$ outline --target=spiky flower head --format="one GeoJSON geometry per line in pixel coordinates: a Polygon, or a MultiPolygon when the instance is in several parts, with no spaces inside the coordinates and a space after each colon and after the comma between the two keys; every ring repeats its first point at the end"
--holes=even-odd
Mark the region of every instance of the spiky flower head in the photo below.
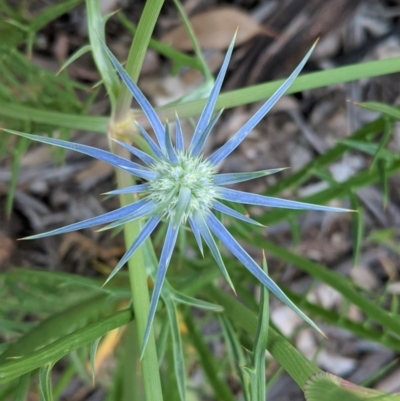
{"type": "Polygon", "coordinates": [[[146,219],[143,229],[109,276],[107,282],[113,277],[151,234],[161,221],[165,221],[168,226],[153,290],[144,342],[146,344],[166,273],[172,254],[180,227],[188,221],[202,253],[204,239],[224,277],[233,286],[214,238],[217,237],[234,256],[270,291],[316,329],[316,325],[300,310],[292,303],[275,283],[259,266],[233,237],[213,213],[217,211],[248,223],[259,225],[256,221],[227,206],[224,201],[242,204],[302,210],[313,210],[335,212],[343,212],[345,209],[309,204],[248,193],[226,188],[225,186],[280,172],[280,168],[249,173],[218,174],[218,166],[245,138],[273,106],[293,82],[302,69],[313,50],[314,45],[289,77],[232,138],[210,156],[203,155],[204,144],[220,115],[213,116],[216,103],[233,49],[233,40],[224,59],[223,64],[198,122],[189,146],[185,149],[180,121],[176,118],[175,146],[172,143],[168,125],[164,126],[146,98],[106,46],[104,48],[121,78],[146,115],[157,139],[156,144],[142,126],[136,123],[139,130],[151,150],[151,154],[145,152],[124,142],[115,141],[141,160],[143,164],[136,163],[103,150],[80,144],[8,130],[10,132],[33,140],[77,151],[104,161],[148,182],[112,191],[108,194],[136,193],[142,195],[136,202],[96,217],[28,238],[39,238],[105,224],[102,230],[112,228],[140,218],[146,219]]]}
{"type": "Polygon", "coordinates": [[[158,160],[152,165],[152,169],[158,174],[157,178],[149,183],[149,199],[153,200],[159,207],[162,217],[178,226],[186,222],[188,218],[198,212],[203,215],[208,213],[211,208],[216,197],[217,188],[214,183],[215,167],[209,162],[201,157],[193,157],[187,153],[181,151],[176,153],[176,161],[172,164],[167,160],[158,160]]]}

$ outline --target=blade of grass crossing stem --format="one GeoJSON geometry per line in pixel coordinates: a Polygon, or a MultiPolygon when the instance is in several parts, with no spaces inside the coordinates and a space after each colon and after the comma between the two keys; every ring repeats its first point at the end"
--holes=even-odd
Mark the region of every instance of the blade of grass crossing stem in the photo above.
{"type": "Polygon", "coordinates": [[[351,193],[350,196],[351,205],[352,209],[357,211],[357,213],[353,213],[352,217],[353,223],[353,237],[354,241],[353,260],[353,266],[357,266],[361,250],[364,230],[363,231],[364,226],[362,209],[356,195],[353,193],[351,193]]]}
{"type": "MultiPolygon", "coordinates": [[[[391,59],[356,64],[320,72],[301,75],[286,92],[287,95],[309,89],[318,88],[359,79],[384,75],[400,71],[400,57],[391,59]]],[[[79,129],[101,133],[107,133],[108,117],[76,115],[48,110],[39,110],[35,108],[16,104],[11,105],[5,102],[0,102],[0,115],[13,118],[19,121],[29,121],[74,129],[79,129]]],[[[270,96],[284,80],[279,80],[221,94],[217,102],[216,111],[222,108],[226,109],[262,100],[270,96]]],[[[182,104],[178,104],[171,107],[167,105],[157,109],[158,114],[162,120],[174,120],[176,111],[181,119],[198,115],[202,110],[206,101],[205,99],[199,99],[182,104]]],[[[268,190],[271,195],[279,192],[279,188],[286,187],[289,181],[291,185],[303,176],[304,172],[310,170],[310,164],[314,165],[318,164],[313,160],[299,171],[280,181],[268,190]]],[[[378,119],[359,130],[354,134],[357,139],[369,135],[379,130],[383,119],[378,119]]],[[[338,157],[337,153],[343,153],[346,149],[337,145],[319,158],[318,163],[328,163],[334,157],[338,157]]],[[[142,111],[134,109],[135,117],[141,124],[146,125],[142,111]]]]}
{"type": "MultiPolygon", "coordinates": [[[[255,338],[253,353],[253,365],[254,377],[251,390],[252,397],[252,401],[265,400],[266,396],[265,384],[266,380],[265,373],[265,351],[267,347],[268,340],[269,320],[269,294],[267,289],[263,286],[261,286],[261,292],[259,314],[257,332],[255,338]]],[[[263,254],[262,267],[266,274],[268,274],[268,269],[265,256],[263,254]]]]}
{"type": "Polygon", "coordinates": [[[39,384],[41,396],[41,400],[44,401],[53,401],[52,387],[51,380],[51,372],[54,365],[54,363],[50,362],[41,367],[39,371],[39,384]]]}
{"type": "Polygon", "coordinates": [[[218,315],[218,317],[227,349],[228,358],[232,364],[233,370],[235,370],[241,382],[242,386],[242,390],[246,401],[251,401],[250,390],[250,382],[248,376],[243,368],[246,364],[246,359],[244,354],[243,349],[236,332],[232,325],[228,319],[224,314],[218,315]]]}
{"type": "MultiPolygon", "coordinates": [[[[400,57],[389,59],[356,64],[324,71],[300,75],[293,84],[285,93],[286,95],[317,88],[333,85],[339,83],[354,81],[359,79],[384,75],[400,71],[400,57]]],[[[222,107],[226,109],[262,100],[270,97],[285,80],[279,80],[272,82],[223,93],[219,97],[216,105],[215,112],[219,111],[222,107]]],[[[174,106],[170,111],[168,105],[159,108],[159,114],[162,120],[168,119],[172,121],[176,111],[181,119],[191,117],[199,114],[203,108],[205,103],[205,99],[201,99],[174,106]]]]}
{"type": "Polygon", "coordinates": [[[104,27],[104,23],[98,0],[86,0],[86,8],[88,23],[88,33],[93,56],[98,72],[101,74],[111,105],[113,112],[116,106],[116,100],[120,84],[116,72],[102,47],[101,40],[105,41],[104,27]]]}
{"type": "Polygon", "coordinates": [[[179,327],[178,311],[177,310],[172,299],[168,298],[169,299],[165,299],[165,304],[168,316],[171,331],[172,343],[173,361],[176,381],[180,399],[182,401],[186,401],[186,379],[181,337],[179,327]]]}

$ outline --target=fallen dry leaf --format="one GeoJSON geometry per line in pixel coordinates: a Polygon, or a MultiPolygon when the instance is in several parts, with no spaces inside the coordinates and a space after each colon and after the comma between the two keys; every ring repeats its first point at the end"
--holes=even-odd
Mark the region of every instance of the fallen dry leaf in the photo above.
{"type": "MultiPolygon", "coordinates": [[[[237,28],[239,28],[235,44],[239,45],[259,34],[263,34],[269,36],[276,36],[261,25],[245,12],[233,7],[227,6],[200,13],[189,19],[195,32],[201,48],[206,49],[225,50],[229,45],[237,28]]],[[[175,48],[182,51],[188,51],[193,50],[192,44],[183,24],[165,34],[161,40],[165,43],[171,45],[175,48]]]]}

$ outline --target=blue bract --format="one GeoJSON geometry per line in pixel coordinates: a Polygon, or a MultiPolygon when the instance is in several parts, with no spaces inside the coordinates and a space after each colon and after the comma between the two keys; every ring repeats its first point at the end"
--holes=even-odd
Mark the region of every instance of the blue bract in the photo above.
{"type": "Polygon", "coordinates": [[[283,170],[278,168],[250,173],[218,174],[218,166],[229,154],[233,152],[273,106],[293,82],[304,66],[313,49],[312,47],[291,75],[271,97],[246,123],[232,138],[210,156],[206,156],[202,153],[204,144],[220,114],[213,116],[215,106],[233,49],[233,40],[226,55],[222,66],[196,127],[190,144],[185,149],[180,121],[176,118],[175,146],[172,143],[168,125],[164,126],[149,102],[106,46],[104,48],[123,81],[146,115],[157,139],[157,143],[153,141],[143,127],[137,124],[138,129],[152,151],[151,155],[125,143],[117,142],[142,161],[143,165],[125,159],[103,150],[70,142],[12,131],[8,131],[36,141],[78,151],[104,161],[148,182],[109,192],[109,194],[135,193],[144,195],[138,201],[97,217],[27,238],[35,239],[100,225],[107,224],[101,229],[109,229],[140,218],[146,219],[143,229],[109,276],[107,282],[116,274],[145,240],[149,237],[161,221],[165,221],[168,226],[164,245],[160,256],[157,274],[151,300],[150,309],[144,341],[146,345],[164,280],[180,227],[188,222],[192,230],[201,252],[203,252],[202,241],[206,243],[223,275],[229,283],[233,287],[214,237],[218,238],[226,247],[264,286],[311,325],[318,330],[317,326],[300,310],[292,303],[275,283],[259,266],[233,237],[213,213],[214,210],[252,224],[259,224],[250,218],[225,205],[222,201],[234,202],[244,204],[302,210],[313,210],[333,212],[341,212],[345,209],[315,205],[258,195],[225,188],[224,186],[272,174],[283,170]]]}

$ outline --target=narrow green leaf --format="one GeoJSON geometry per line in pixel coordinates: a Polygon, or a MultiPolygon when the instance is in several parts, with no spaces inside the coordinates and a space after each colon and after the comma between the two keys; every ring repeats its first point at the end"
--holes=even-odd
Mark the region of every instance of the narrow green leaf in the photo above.
{"type": "Polygon", "coordinates": [[[229,387],[222,376],[218,366],[219,362],[212,353],[207,345],[203,336],[189,311],[189,312],[184,315],[184,320],[190,334],[188,338],[196,350],[199,357],[199,361],[202,367],[208,381],[214,392],[215,399],[221,401],[234,401],[235,399],[231,392],[229,387]]]}
{"type": "Polygon", "coordinates": [[[105,293],[101,294],[97,294],[88,299],[84,302],[81,301],[73,305],[41,322],[30,331],[9,346],[5,352],[0,355],[0,363],[6,362],[7,360],[23,358],[27,355],[31,355],[32,349],[41,349],[49,340],[53,341],[66,336],[72,331],[81,327],[86,324],[91,319],[98,316],[102,313],[102,309],[104,305],[109,299],[109,295],[105,293]]]}
{"type": "Polygon", "coordinates": [[[93,386],[95,383],[95,362],[97,351],[98,346],[101,340],[101,337],[97,338],[92,344],[90,348],[90,362],[92,378],[93,386]]]}
{"type": "Polygon", "coordinates": [[[80,129],[82,130],[105,134],[107,132],[108,118],[101,116],[90,116],[74,114],[70,114],[51,110],[43,110],[33,107],[25,106],[18,104],[10,104],[6,102],[0,101],[0,116],[11,118],[21,121],[29,121],[51,125],[55,127],[63,127],[73,129],[80,129]]]}
{"type": "Polygon", "coordinates": [[[393,132],[393,122],[388,118],[384,118],[384,132],[381,140],[380,141],[379,146],[374,156],[374,158],[371,164],[370,170],[372,170],[375,164],[379,159],[382,151],[386,146],[393,132]]]}
{"type": "Polygon", "coordinates": [[[344,139],[339,141],[350,148],[355,149],[373,156],[376,157],[377,154],[379,159],[384,159],[390,161],[398,159],[398,156],[387,150],[383,149],[378,144],[367,142],[357,141],[346,139],[344,139]]]}
{"type": "Polygon", "coordinates": [[[51,6],[47,8],[40,14],[32,20],[29,24],[29,30],[32,32],[36,32],[48,25],[52,21],[71,10],[84,0],[68,0],[51,6]]]}
{"type": "Polygon", "coordinates": [[[369,300],[365,297],[357,292],[348,277],[343,276],[320,265],[290,251],[284,248],[271,243],[261,236],[257,236],[256,241],[271,254],[294,265],[298,268],[310,274],[315,278],[319,279],[335,289],[351,302],[360,308],[367,316],[376,322],[383,325],[386,329],[394,333],[400,333],[400,321],[393,318],[391,314],[384,310],[374,302],[369,300]]]}
{"type": "MultiPolygon", "coordinates": [[[[171,59],[175,64],[174,69],[178,69],[182,66],[186,66],[194,69],[201,70],[201,64],[197,59],[186,54],[176,50],[172,47],[154,39],[150,39],[149,43],[149,47],[156,51],[160,54],[171,59]]],[[[134,35],[136,34],[137,30],[134,24],[133,25],[121,11],[117,15],[120,21],[124,27],[134,35]]]]}
{"type": "Polygon", "coordinates": [[[30,383],[31,379],[31,375],[28,373],[19,378],[19,381],[15,395],[14,401],[26,401],[28,393],[30,383]]]}
{"type": "Polygon", "coordinates": [[[373,232],[368,236],[368,240],[378,243],[384,246],[392,251],[397,254],[400,255],[400,248],[398,240],[396,238],[396,232],[394,228],[388,228],[390,229],[378,230],[373,232]]]}
{"type": "Polygon", "coordinates": [[[52,401],[53,399],[52,389],[51,378],[51,372],[54,365],[55,364],[51,362],[44,365],[40,368],[39,373],[39,388],[40,386],[41,399],[44,401],[52,401]]]}
{"type": "Polygon", "coordinates": [[[364,230],[363,211],[358,201],[357,197],[353,192],[350,196],[351,204],[351,208],[358,212],[352,214],[353,224],[353,237],[354,241],[353,260],[353,266],[357,266],[361,250],[363,239],[364,230]]]}
{"type": "MultiPolygon", "coordinates": [[[[268,350],[277,361],[283,367],[302,389],[310,376],[321,371],[317,366],[308,360],[287,340],[274,329],[270,325],[268,335],[268,350]]],[[[251,310],[246,307],[236,299],[226,294],[219,289],[211,285],[204,288],[203,293],[219,304],[224,307],[225,314],[228,318],[233,320],[237,326],[254,336],[256,334],[258,322],[257,317],[251,310]]]]}
{"type": "Polygon", "coordinates": [[[377,102],[364,102],[360,103],[354,103],[357,105],[363,108],[369,109],[375,111],[380,112],[384,114],[397,120],[400,120],[400,111],[398,108],[385,104],[377,102]]]}
{"type": "Polygon", "coordinates": [[[304,389],[305,396],[307,401],[320,401],[322,396],[325,401],[335,401],[339,400],[346,401],[360,401],[364,400],[377,401],[400,401],[400,394],[389,394],[356,385],[332,374],[326,373],[319,373],[312,376],[307,382],[304,389]]]}
{"type": "MultiPolygon", "coordinates": [[[[400,71],[400,58],[382,60],[352,65],[331,70],[301,75],[288,90],[286,94],[296,93],[304,90],[317,88],[364,78],[378,76],[400,71]]],[[[108,121],[107,117],[74,115],[47,110],[40,110],[24,106],[9,105],[5,102],[0,102],[0,115],[12,117],[17,120],[34,121],[74,129],[79,129],[101,133],[106,133],[108,121]]],[[[217,110],[224,108],[230,108],[264,99],[271,95],[285,80],[281,80],[254,86],[221,94],[217,102],[217,110]]],[[[172,107],[168,105],[157,109],[161,120],[174,120],[176,111],[181,119],[198,115],[204,107],[206,99],[200,99],[183,104],[179,104],[172,107]]],[[[336,146],[294,174],[284,179],[269,189],[271,193],[277,193],[280,188],[286,188],[290,184],[306,179],[303,174],[310,169],[310,164],[315,165],[328,162],[339,153],[346,151],[347,147],[336,146]]],[[[383,120],[379,119],[362,128],[355,133],[354,140],[372,134],[381,125],[383,120]]],[[[147,123],[141,110],[133,110],[135,117],[140,124],[147,127],[147,123]]]]}
{"type": "Polygon", "coordinates": [[[193,28],[188,17],[187,17],[186,13],[179,0],[173,0],[182,21],[184,25],[191,42],[193,46],[194,52],[201,65],[202,72],[206,80],[213,82],[214,80],[213,76],[203,56],[200,46],[193,28]]]}
{"type": "Polygon", "coordinates": [[[251,400],[249,376],[245,372],[243,368],[246,364],[246,358],[242,346],[239,341],[239,339],[235,330],[230,322],[227,317],[222,314],[217,316],[220,323],[225,341],[227,349],[227,353],[230,360],[237,374],[240,379],[245,400],[247,401],[251,400]]]}
{"type": "Polygon", "coordinates": [[[63,63],[58,72],[58,74],[60,73],[66,68],[78,59],[83,55],[92,50],[91,45],[89,44],[83,46],[77,50],[63,63]]]}
{"type": "MultiPolygon", "coordinates": [[[[301,304],[303,310],[313,315],[318,317],[318,319],[333,326],[341,328],[352,333],[356,336],[374,342],[400,353],[400,343],[395,334],[390,334],[371,326],[367,327],[364,321],[360,322],[356,322],[343,316],[343,310],[339,313],[332,310],[327,310],[324,308],[315,304],[311,303],[304,299],[304,294],[299,294],[294,292],[289,289],[285,288],[284,291],[290,298],[294,302],[301,304]]],[[[397,310],[392,312],[393,314],[397,314],[397,310]]]]}
{"type": "Polygon", "coordinates": [[[224,310],[223,309],[220,305],[216,305],[202,300],[187,296],[187,295],[180,293],[172,289],[172,286],[171,288],[172,292],[172,296],[175,301],[185,305],[194,307],[215,312],[221,312],[224,310]]]}
{"type": "Polygon", "coordinates": [[[58,360],[72,351],[92,342],[96,339],[103,336],[108,332],[116,328],[123,326],[132,320],[133,315],[131,310],[123,310],[101,319],[94,323],[90,324],[85,327],[63,337],[51,343],[32,353],[13,359],[9,359],[5,362],[0,362],[0,383],[4,383],[19,377],[24,374],[32,371],[44,365],[50,360],[58,360]]]}
{"type": "MultiPolygon", "coordinates": [[[[400,57],[396,58],[360,63],[334,69],[306,74],[299,76],[290,88],[286,91],[286,95],[303,91],[361,79],[366,78],[384,75],[400,71],[400,57]]],[[[219,97],[216,106],[215,111],[225,108],[226,109],[262,100],[272,95],[285,80],[280,80],[272,82],[244,88],[223,93],[219,97]]],[[[169,105],[164,106],[159,109],[159,114],[162,119],[174,120],[175,110],[181,119],[199,114],[206,101],[202,99],[178,105],[169,111],[169,105]]]]}
{"type": "Polygon", "coordinates": [[[169,320],[167,319],[162,319],[161,323],[161,327],[157,340],[157,353],[159,361],[159,367],[162,364],[166,351],[168,345],[167,344],[168,336],[170,332],[170,327],[169,320]]]}
{"type": "MultiPolygon", "coordinates": [[[[324,204],[334,199],[345,197],[347,197],[349,192],[378,182],[380,178],[378,170],[376,168],[371,172],[365,169],[354,175],[347,180],[336,185],[333,185],[315,194],[299,199],[299,201],[317,204],[324,204]]],[[[267,226],[268,226],[289,218],[290,216],[298,214],[298,212],[289,210],[275,210],[274,213],[268,213],[258,217],[258,221],[267,226]]],[[[400,159],[388,164],[385,171],[387,178],[400,171],[400,159]]]]}
{"type": "MultiPolygon", "coordinates": [[[[268,340],[269,320],[269,294],[267,289],[263,286],[261,286],[261,295],[257,331],[254,342],[253,355],[253,361],[252,368],[255,372],[254,379],[251,384],[252,384],[251,392],[252,396],[252,401],[262,400],[266,400],[266,388],[265,384],[266,380],[265,373],[265,351],[267,347],[268,340]]],[[[268,269],[265,255],[263,255],[262,267],[266,274],[268,274],[268,269]]]]}
{"type": "MultiPolygon", "coordinates": [[[[126,72],[134,82],[137,82],[148,46],[164,0],[153,0],[146,2],[139,22],[137,28],[136,34],[133,39],[129,52],[128,58],[125,67],[126,72]]],[[[118,94],[117,107],[115,111],[114,121],[125,121],[129,114],[129,110],[131,103],[132,96],[126,86],[122,85],[118,94]]],[[[175,116],[170,119],[172,121],[175,117],[175,116]]]]}
{"type": "Polygon", "coordinates": [[[75,350],[74,350],[69,354],[69,358],[71,362],[74,366],[75,370],[82,381],[86,383],[90,383],[91,379],[91,378],[88,373],[86,366],[87,366],[87,347],[82,347],[82,348],[75,350]]]}
{"type": "Polygon", "coordinates": [[[103,17],[97,0],[86,0],[86,9],[88,21],[88,31],[90,43],[94,60],[96,64],[98,72],[100,73],[105,85],[112,108],[114,111],[116,104],[116,99],[120,85],[116,72],[102,47],[101,40],[105,43],[104,24],[103,17]]]}
{"type": "Polygon", "coordinates": [[[172,339],[172,345],[174,365],[175,377],[177,384],[179,395],[181,401],[186,401],[186,376],[184,363],[184,359],[182,347],[182,343],[179,326],[178,312],[171,298],[165,301],[165,302],[169,323],[172,339]]]}

